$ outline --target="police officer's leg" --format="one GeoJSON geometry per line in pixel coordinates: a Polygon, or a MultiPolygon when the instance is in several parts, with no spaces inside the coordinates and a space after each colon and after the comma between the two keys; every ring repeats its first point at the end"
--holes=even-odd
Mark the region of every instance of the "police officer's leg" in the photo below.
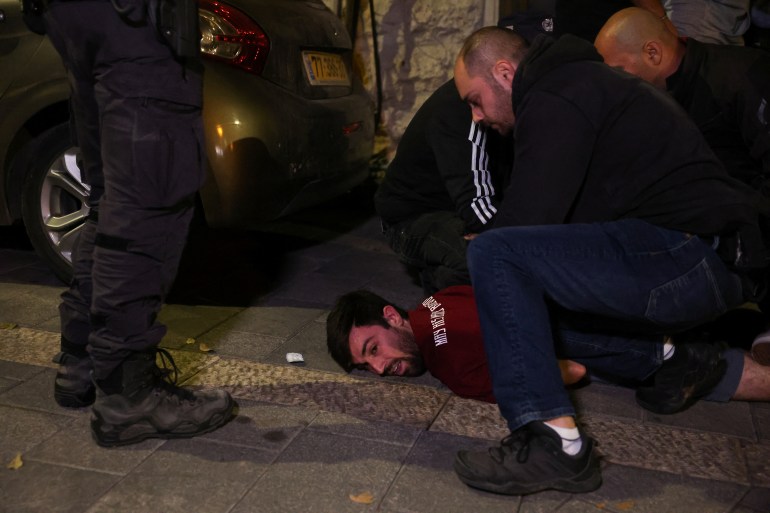
{"type": "MultiPolygon", "coordinates": [[[[59,307],[61,327],[61,351],[53,360],[60,364],[55,381],[54,397],[61,406],[72,407],[90,406],[94,398],[94,390],[90,374],[92,366],[86,348],[90,331],[89,313],[92,294],[91,275],[93,247],[99,203],[103,190],[103,178],[100,151],[98,105],[95,101],[91,65],[93,57],[83,45],[73,45],[66,26],[70,16],[66,8],[55,17],[46,15],[46,24],[49,37],[66,64],[71,90],[70,107],[72,124],[79,149],[79,164],[82,180],[90,186],[88,204],[90,208],[89,216],[79,233],[78,241],[72,253],[73,279],[69,287],[62,295],[62,302],[59,307]]],[[[62,7],[57,4],[50,7],[57,12],[62,7]]]]}
{"type": "Polygon", "coordinates": [[[166,329],[157,322],[157,315],[177,270],[192,213],[194,194],[202,182],[200,113],[198,107],[176,104],[150,99],[109,98],[102,104],[102,140],[106,190],[102,200],[94,255],[93,280],[92,329],[89,349],[94,362],[94,377],[97,387],[91,427],[97,443],[108,446],[129,444],[153,437],[171,438],[192,436],[215,429],[229,418],[234,403],[225,391],[188,391],[165,382],[156,364],[156,349],[166,329]]]}

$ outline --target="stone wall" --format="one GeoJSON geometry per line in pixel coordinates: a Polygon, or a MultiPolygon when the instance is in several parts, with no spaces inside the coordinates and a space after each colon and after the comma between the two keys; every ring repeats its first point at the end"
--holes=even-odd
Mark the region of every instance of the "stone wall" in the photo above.
{"type": "MultiPolygon", "coordinates": [[[[375,150],[379,156],[379,164],[375,162],[375,168],[383,166],[392,159],[399,139],[415,112],[434,90],[451,77],[455,58],[465,37],[485,24],[496,23],[496,1],[470,0],[373,0],[377,53],[379,60],[380,79],[379,94],[381,98],[378,137],[375,150]]],[[[356,66],[374,103],[378,102],[378,87],[375,70],[375,48],[372,26],[372,13],[369,0],[361,0],[360,13],[355,44],[356,66]]],[[[333,11],[337,12],[337,0],[324,0],[333,11]]]]}

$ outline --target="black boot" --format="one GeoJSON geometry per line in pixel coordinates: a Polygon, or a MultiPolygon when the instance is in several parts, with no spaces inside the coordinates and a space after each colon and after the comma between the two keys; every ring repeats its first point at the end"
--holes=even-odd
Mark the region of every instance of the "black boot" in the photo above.
{"type": "Polygon", "coordinates": [[[78,356],[69,352],[62,351],[53,358],[53,362],[59,364],[54,385],[54,398],[61,407],[77,408],[90,406],[95,401],[95,388],[91,378],[91,373],[93,366],[91,359],[87,354],[78,356]]]}
{"type": "Polygon", "coordinates": [[[579,453],[573,456],[562,451],[562,441],[558,434],[542,422],[535,421],[512,433],[502,441],[500,446],[483,451],[458,451],[454,463],[454,468],[460,479],[469,486],[491,492],[509,495],[523,495],[551,489],[574,493],[592,491],[598,488],[602,482],[599,464],[594,451],[594,440],[582,433],[583,444],[579,453]]]}
{"type": "Polygon", "coordinates": [[[636,388],[636,402],[644,408],[657,414],[673,414],[687,409],[699,399],[710,392],[724,376],[727,364],[721,356],[721,345],[704,343],[681,343],[675,345],[674,355],[669,359],[664,361],[661,367],[653,377],[654,382],[652,386],[636,388]]]}
{"type": "Polygon", "coordinates": [[[136,443],[149,438],[188,438],[212,431],[223,425],[230,419],[234,405],[232,398],[226,391],[217,389],[194,391],[178,387],[163,378],[169,373],[156,367],[156,350],[169,360],[175,372],[176,368],[168,352],[160,348],[149,352],[135,353],[125,361],[107,383],[97,384],[95,402],[93,406],[91,423],[92,433],[97,443],[102,446],[116,446],[136,443]],[[105,393],[116,386],[115,381],[119,381],[115,393],[105,393]]]}

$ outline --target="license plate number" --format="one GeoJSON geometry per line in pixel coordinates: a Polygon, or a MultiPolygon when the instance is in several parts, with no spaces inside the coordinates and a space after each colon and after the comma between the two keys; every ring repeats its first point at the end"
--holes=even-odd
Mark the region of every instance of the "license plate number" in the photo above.
{"type": "Polygon", "coordinates": [[[307,51],[302,53],[307,78],[311,85],[350,85],[350,80],[344,63],[340,55],[320,52],[311,52],[307,51]]]}

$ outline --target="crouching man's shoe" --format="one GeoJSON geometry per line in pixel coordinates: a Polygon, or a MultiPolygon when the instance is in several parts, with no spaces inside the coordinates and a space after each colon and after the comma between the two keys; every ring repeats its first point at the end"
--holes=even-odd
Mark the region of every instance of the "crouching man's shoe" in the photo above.
{"type": "MultiPolygon", "coordinates": [[[[226,423],[232,415],[234,403],[230,395],[224,390],[208,390],[194,391],[178,387],[163,378],[168,372],[157,368],[155,361],[155,351],[144,353],[137,353],[124,362],[119,369],[120,390],[109,393],[97,385],[95,402],[92,409],[91,427],[93,436],[98,445],[109,447],[135,443],[151,438],[187,438],[213,431],[226,423]]],[[[169,361],[173,366],[173,361],[166,351],[158,349],[169,361]]]]}
{"type": "Polygon", "coordinates": [[[556,432],[541,422],[532,422],[511,434],[502,441],[500,447],[492,447],[485,451],[458,451],[454,463],[454,469],[462,481],[469,486],[491,492],[509,495],[522,495],[552,489],[575,493],[592,491],[598,488],[602,482],[599,464],[594,451],[594,441],[589,437],[581,433],[583,441],[581,449],[574,457],[562,451],[562,440],[556,432]]]}
{"type": "Polygon", "coordinates": [[[91,373],[93,366],[89,356],[78,357],[68,352],[60,352],[53,358],[53,362],[59,364],[54,384],[54,398],[61,407],[78,408],[90,406],[95,400],[95,388],[91,378],[91,373]]]}
{"type": "Polygon", "coordinates": [[[722,349],[718,344],[698,343],[677,344],[673,357],[664,362],[653,378],[655,383],[651,386],[636,388],[636,402],[644,408],[657,414],[673,414],[687,409],[714,388],[724,376],[727,365],[721,354],[722,349]]]}

